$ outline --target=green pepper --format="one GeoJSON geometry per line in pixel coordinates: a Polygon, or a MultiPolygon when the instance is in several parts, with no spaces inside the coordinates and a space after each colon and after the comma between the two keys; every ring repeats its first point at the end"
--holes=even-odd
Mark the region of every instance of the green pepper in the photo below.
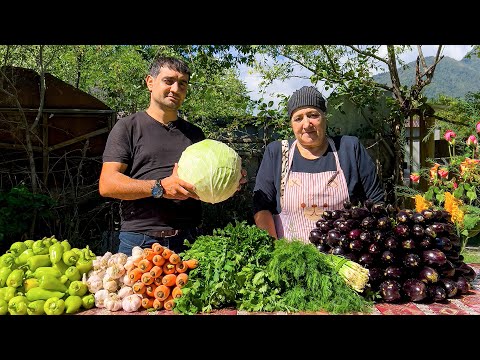
{"type": "Polygon", "coordinates": [[[24,243],[27,247],[28,248],[32,249],[33,244],[35,241],[36,240],[27,239],[29,240],[25,240],[24,243]]]}
{"type": "Polygon", "coordinates": [[[62,247],[63,245],[64,251],[64,252],[70,250],[71,250],[71,244],[67,241],[69,240],[64,240],[62,241],[61,242],[62,247]]]}
{"type": "Polygon", "coordinates": [[[4,267],[0,268],[0,288],[3,288],[5,285],[8,277],[12,271],[13,270],[8,267],[4,267]]]}
{"type": "Polygon", "coordinates": [[[24,270],[19,268],[12,270],[12,272],[7,277],[5,285],[8,286],[16,288],[20,287],[23,283],[24,279],[24,270]]]}
{"type": "Polygon", "coordinates": [[[4,288],[0,288],[0,298],[8,302],[8,301],[16,295],[17,289],[13,287],[2,287],[4,288]]]}
{"type": "Polygon", "coordinates": [[[70,280],[67,275],[63,274],[62,274],[60,278],[59,277],[60,281],[64,284],[68,284],[66,283],[70,284],[71,281],[70,280]]]}
{"type": "Polygon", "coordinates": [[[68,314],[72,314],[77,312],[81,309],[82,305],[82,297],[77,295],[69,295],[65,300],[65,313],[68,314]]]}
{"type": "Polygon", "coordinates": [[[71,282],[68,288],[68,292],[70,296],[71,295],[83,296],[87,293],[88,289],[88,288],[87,284],[82,281],[78,280],[71,282]]]}
{"type": "Polygon", "coordinates": [[[1,256],[0,257],[0,268],[7,267],[8,267],[11,269],[18,267],[15,263],[15,255],[11,253],[6,253],[1,256]]]}
{"type": "Polygon", "coordinates": [[[57,269],[53,267],[45,266],[43,267],[38,267],[33,273],[33,277],[40,279],[42,275],[48,274],[56,277],[59,278],[62,276],[62,273],[57,269]]]}
{"type": "Polygon", "coordinates": [[[34,255],[33,249],[30,249],[28,248],[20,254],[15,260],[16,265],[20,266],[26,264],[28,258],[34,255]]]}
{"type": "Polygon", "coordinates": [[[54,243],[59,243],[59,240],[54,237],[56,236],[52,236],[50,239],[51,243],[51,245],[56,244],[54,243]]]}
{"type": "Polygon", "coordinates": [[[27,306],[27,314],[30,315],[41,315],[45,314],[44,305],[46,301],[41,299],[39,300],[33,301],[28,303],[27,306]]]}
{"type": "Polygon", "coordinates": [[[47,248],[49,248],[54,242],[53,243],[54,236],[50,237],[44,237],[42,240],[47,248]]]}
{"type": "Polygon", "coordinates": [[[61,282],[60,279],[55,277],[55,276],[47,274],[44,274],[39,280],[39,287],[40,287],[47,290],[58,291],[65,293],[68,289],[66,285],[61,282]]]}
{"type": "Polygon", "coordinates": [[[8,312],[8,302],[3,299],[0,299],[0,315],[6,315],[8,312]]]}
{"type": "Polygon", "coordinates": [[[48,299],[47,299],[44,305],[44,308],[46,315],[62,315],[65,309],[65,301],[62,299],[58,297],[52,297],[48,299]]]}
{"type": "Polygon", "coordinates": [[[28,301],[26,297],[22,295],[17,295],[10,299],[8,303],[8,312],[12,315],[26,315],[27,313],[27,309],[28,301]]]}
{"type": "Polygon", "coordinates": [[[49,247],[45,241],[43,240],[36,240],[32,246],[32,250],[34,251],[35,255],[43,255],[47,254],[48,256],[48,251],[49,247]]]}
{"type": "Polygon", "coordinates": [[[66,269],[64,275],[66,275],[70,281],[76,281],[81,279],[82,277],[82,276],[79,269],[75,266],[70,266],[70,267],[66,269]]]}
{"type": "Polygon", "coordinates": [[[87,259],[82,255],[77,261],[75,265],[78,269],[79,270],[81,275],[82,275],[89,272],[93,267],[93,260],[91,259],[87,259]]]}
{"type": "Polygon", "coordinates": [[[64,274],[66,270],[69,266],[65,264],[63,260],[61,260],[51,266],[54,268],[57,269],[62,273],[60,274],[64,274]]]}
{"type": "Polygon", "coordinates": [[[56,242],[49,247],[49,254],[51,263],[54,264],[61,260],[62,260],[62,256],[64,251],[64,249],[60,242],[56,242]]]}
{"type": "Polygon", "coordinates": [[[10,250],[7,250],[8,253],[12,253],[15,257],[18,257],[23,251],[27,249],[26,243],[19,241],[12,243],[9,249],[10,250]]]}
{"type": "Polygon", "coordinates": [[[25,292],[31,289],[32,288],[39,286],[39,280],[36,278],[29,278],[24,280],[24,290],[25,292]]]}
{"type": "Polygon", "coordinates": [[[73,247],[71,250],[75,252],[79,257],[82,256],[83,251],[80,249],[76,247],[73,247]]]}
{"type": "Polygon", "coordinates": [[[26,298],[30,301],[42,300],[46,300],[53,297],[62,298],[65,294],[65,293],[57,291],[47,290],[40,287],[36,287],[29,289],[25,294],[26,298]]]}
{"type": "Polygon", "coordinates": [[[94,294],[93,294],[89,293],[91,294],[85,295],[82,298],[82,305],[84,309],[90,309],[94,307],[95,305],[95,299],[94,294]]]}
{"type": "Polygon", "coordinates": [[[75,265],[80,256],[79,255],[75,250],[72,249],[64,252],[62,257],[63,261],[66,265],[71,266],[75,265]]]}
{"type": "Polygon", "coordinates": [[[90,245],[86,245],[86,246],[83,250],[82,248],[82,252],[86,260],[88,260],[92,259],[92,260],[96,259],[96,254],[93,252],[91,250],[89,246],[90,245]]]}
{"type": "Polygon", "coordinates": [[[46,267],[51,266],[51,263],[50,258],[48,254],[38,254],[40,255],[35,255],[29,258],[28,257],[27,264],[26,264],[31,271],[35,271],[37,268],[42,267],[46,267]]]}

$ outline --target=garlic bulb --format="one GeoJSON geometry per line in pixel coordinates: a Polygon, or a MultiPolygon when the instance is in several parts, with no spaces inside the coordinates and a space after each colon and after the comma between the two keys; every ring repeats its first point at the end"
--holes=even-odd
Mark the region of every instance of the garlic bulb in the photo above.
{"type": "Polygon", "coordinates": [[[142,296],[138,294],[132,294],[127,296],[122,299],[122,305],[123,309],[127,312],[134,312],[138,310],[141,306],[141,302],[142,296]]]}
{"type": "Polygon", "coordinates": [[[122,299],[115,293],[109,293],[107,297],[105,298],[103,303],[105,308],[110,311],[117,311],[122,309],[122,299]]]}
{"type": "Polygon", "coordinates": [[[104,289],[100,289],[94,294],[95,300],[95,306],[99,308],[103,308],[105,299],[109,296],[109,294],[108,290],[104,289]]]}
{"type": "Polygon", "coordinates": [[[117,293],[117,294],[121,299],[125,298],[125,297],[133,294],[134,293],[132,287],[128,286],[123,286],[117,293]]]}

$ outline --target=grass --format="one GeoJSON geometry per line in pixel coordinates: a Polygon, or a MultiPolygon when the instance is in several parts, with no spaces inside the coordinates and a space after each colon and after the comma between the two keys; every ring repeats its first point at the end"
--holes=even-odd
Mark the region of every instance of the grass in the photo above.
{"type": "Polygon", "coordinates": [[[464,255],[464,259],[463,261],[468,264],[471,263],[480,263],[480,249],[478,250],[476,250],[464,249],[462,253],[463,257],[464,255]]]}
{"type": "Polygon", "coordinates": [[[462,253],[464,257],[464,262],[468,264],[469,263],[480,263],[480,236],[475,236],[475,237],[468,239],[467,245],[468,249],[464,249],[462,253]]]}

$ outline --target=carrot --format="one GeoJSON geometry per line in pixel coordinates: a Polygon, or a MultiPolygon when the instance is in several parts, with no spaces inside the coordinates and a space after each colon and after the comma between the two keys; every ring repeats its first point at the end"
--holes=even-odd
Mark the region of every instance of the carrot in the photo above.
{"type": "Polygon", "coordinates": [[[142,272],[146,272],[150,271],[153,266],[153,264],[150,260],[146,259],[143,259],[139,262],[138,267],[142,272]]]}
{"type": "Polygon", "coordinates": [[[179,263],[181,260],[180,256],[178,254],[174,253],[172,253],[169,258],[170,259],[168,259],[170,263],[175,265],[179,263]]]}
{"type": "Polygon", "coordinates": [[[188,279],[189,277],[187,273],[180,273],[176,276],[175,285],[181,288],[188,282],[188,279]]]}
{"type": "Polygon", "coordinates": [[[153,302],[153,308],[156,310],[161,310],[163,308],[163,304],[164,302],[156,298],[155,298],[153,302]]]}
{"type": "Polygon", "coordinates": [[[189,269],[185,262],[184,261],[180,261],[179,263],[175,265],[175,268],[176,272],[181,273],[185,272],[189,269]]]}
{"type": "Polygon", "coordinates": [[[154,265],[150,270],[150,272],[149,272],[152,277],[155,278],[159,276],[163,273],[163,270],[161,266],[154,265]]]}
{"type": "Polygon", "coordinates": [[[143,258],[151,261],[153,257],[155,254],[152,248],[144,248],[143,251],[143,258]]]}
{"type": "Polygon", "coordinates": [[[128,277],[132,282],[136,282],[136,281],[140,280],[143,273],[137,266],[136,268],[134,268],[127,273],[128,277]]]}
{"type": "Polygon", "coordinates": [[[162,285],[162,283],[163,275],[161,275],[155,278],[154,279],[154,284],[157,286],[162,285]]]}
{"type": "Polygon", "coordinates": [[[163,273],[166,275],[175,273],[175,265],[172,264],[168,261],[166,261],[162,268],[163,269],[163,273]]]}
{"type": "Polygon", "coordinates": [[[163,266],[166,261],[166,259],[160,254],[155,254],[153,258],[152,259],[153,264],[157,266],[163,266]]]}
{"type": "Polygon", "coordinates": [[[149,285],[152,284],[154,279],[151,275],[150,272],[146,272],[141,275],[141,280],[145,285],[149,285]]]}
{"type": "Polygon", "coordinates": [[[147,296],[154,298],[154,294],[155,288],[158,286],[154,284],[148,284],[150,285],[146,285],[146,290],[145,292],[147,296]]]}
{"type": "Polygon", "coordinates": [[[142,281],[138,281],[133,284],[132,289],[134,293],[142,295],[143,294],[146,292],[146,285],[142,281]]]}
{"type": "Polygon", "coordinates": [[[148,297],[143,297],[141,301],[141,305],[144,309],[148,309],[153,307],[154,298],[148,297]]]}
{"type": "Polygon", "coordinates": [[[188,260],[184,260],[186,263],[189,269],[193,269],[197,267],[198,265],[198,260],[196,259],[190,259],[188,260]]]}
{"type": "Polygon", "coordinates": [[[173,298],[178,298],[182,296],[182,291],[180,287],[179,286],[175,286],[171,292],[173,298]]]}
{"type": "Polygon", "coordinates": [[[170,288],[164,285],[158,285],[154,291],[154,297],[159,300],[162,301],[163,301],[169,296],[171,291],[170,288]]]}
{"type": "MultiPolygon", "coordinates": [[[[166,286],[175,286],[176,282],[177,275],[173,274],[168,274],[164,276],[162,280],[162,284],[166,286]]],[[[180,275],[179,273],[178,275],[180,275]]]]}
{"type": "Polygon", "coordinates": [[[159,243],[153,243],[151,247],[155,255],[159,254],[160,256],[164,249],[164,247],[159,243]]]}
{"type": "Polygon", "coordinates": [[[161,255],[162,255],[167,261],[173,252],[172,250],[168,248],[164,248],[164,249],[161,255]]]}
{"type": "Polygon", "coordinates": [[[164,307],[165,309],[170,311],[173,310],[173,309],[175,305],[174,298],[171,296],[169,296],[164,302],[164,307]]]}

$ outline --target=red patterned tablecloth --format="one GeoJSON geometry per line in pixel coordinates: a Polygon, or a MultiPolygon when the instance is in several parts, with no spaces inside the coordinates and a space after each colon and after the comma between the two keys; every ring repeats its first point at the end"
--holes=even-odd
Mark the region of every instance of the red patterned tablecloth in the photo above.
{"type": "MultiPolygon", "coordinates": [[[[433,303],[429,304],[419,303],[392,304],[386,303],[381,303],[375,304],[373,311],[369,315],[480,315],[480,264],[468,264],[474,268],[476,272],[476,276],[472,284],[472,288],[468,294],[449,299],[444,303],[433,303]]],[[[171,315],[175,313],[165,310],[152,312],[148,311],[141,311],[130,313],[123,311],[113,312],[100,308],[95,308],[78,313],[78,315],[171,315]]],[[[287,315],[283,312],[271,313],[254,313],[242,311],[238,311],[235,309],[222,309],[211,313],[210,315],[287,315]]],[[[308,315],[330,315],[325,312],[316,312],[314,313],[308,313],[308,315]]],[[[307,313],[295,313],[291,315],[304,315],[307,313]]],[[[360,313],[356,313],[352,315],[365,315],[360,313]]]]}

